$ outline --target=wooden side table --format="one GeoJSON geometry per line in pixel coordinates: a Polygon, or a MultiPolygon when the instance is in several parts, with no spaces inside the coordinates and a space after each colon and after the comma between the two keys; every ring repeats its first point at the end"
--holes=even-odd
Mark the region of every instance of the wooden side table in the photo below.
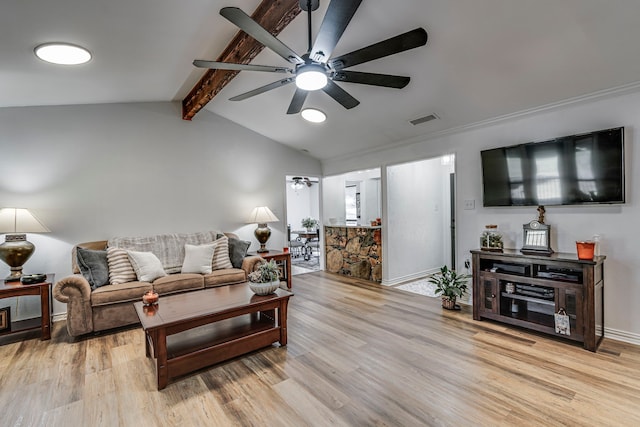
{"type": "Polygon", "coordinates": [[[19,321],[11,322],[9,330],[0,331],[0,335],[7,335],[34,329],[41,329],[41,340],[49,340],[51,337],[51,286],[54,281],[54,274],[48,274],[44,282],[36,284],[23,284],[20,282],[8,282],[0,281],[0,299],[23,296],[40,296],[41,317],[19,321]]]}
{"type": "Polygon", "coordinates": [[[255,255],[260,256],[268,261],[272,259],[280,266],[281,274],[280,281],[287,281],[287,287],[290,291],[292,289],[291,272],[291,256],[290,252],[285,252],[277,250],[269,249],[269,251],[260,253],[256,252],[251,252],[247,255],[255,255]]]}

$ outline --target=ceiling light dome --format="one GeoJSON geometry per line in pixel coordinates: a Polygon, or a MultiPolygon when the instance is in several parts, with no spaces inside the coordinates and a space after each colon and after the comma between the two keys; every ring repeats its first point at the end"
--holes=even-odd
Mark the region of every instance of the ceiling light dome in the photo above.
{"type": "Polygon", "coordinates": [[[62,65],[78,65],[88,62],[92,57],[90,52],[85,48],[67,43],[59,43],[48,43],[37,46],[34,50],[35,55],[40,59],[47,62],[62,65]]]}
{"type": "Polygon", "coordinates": [[[323,123],[326,119],[326,114],[320,110],[313,108],[306,108],[301,112],[301,116],[306,120],[310,122],[317,123],[323,123]]]}
{"type": "Polygon", "coordinates": [[[297,87],[304,90],[313,91],[320,89],[326,86],[328,80],[323,66],[318,64],[307,64],[301,66],[298,68],[295,82],[297,87]]]}

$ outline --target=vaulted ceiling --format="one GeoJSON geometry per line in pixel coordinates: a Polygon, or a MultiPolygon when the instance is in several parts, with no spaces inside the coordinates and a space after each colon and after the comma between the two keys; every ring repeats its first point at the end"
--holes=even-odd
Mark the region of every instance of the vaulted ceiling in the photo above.
{"type": "MultiPolygon", "coordinates": [[[[311,92],[304,105],[322,109],[329,117],[324,124],[310,124],[297,115],[285,114],[295,88],[291,84],[243,101],[228,101],[231,97],[280,79],[276,74],[242,71],[203,108],[293,148],[308,150],[313,157],[328,159],[394,144],[516,112],[625,85],[634,85],[640,81],[640,25],[640,2],[634,0],[442,0],[364,0],[333,53],[340,55],[418,27],[424,27],[430,36],[426,46],[356,66],[353,70],[410,76],[412,81],[402,90],[343,83],[342,87],[361,102],[358,106],[348,111],[322,92],[311,92]],[[431,114],[439,118],[416,126],[408,121],[431,114]]],[[[261,0],[109,0],[57,0],[51,1],[3,0],[0,15],[0,107],[130,102],[182,101],[206,72],[191,65],[194,59],[217,59],[239,30],[218,13],[223,6],[237,6],[251,15],[261,0]],[[89,63],[76,67],[49,65],[33,56],[34,46],[49,41],[64,41],[85,46],[95,55],[89,63]]],[[[300,55],[307,50],[306,15],[300,13],[277,37],[300,55]]],[[[289,65],[282,58],[265,48],[251,63],[281,66],[289,65]]],[[[320,0],[320,7],[313,15],[314,35],[319,27],[329,1],[320,0]]]]}

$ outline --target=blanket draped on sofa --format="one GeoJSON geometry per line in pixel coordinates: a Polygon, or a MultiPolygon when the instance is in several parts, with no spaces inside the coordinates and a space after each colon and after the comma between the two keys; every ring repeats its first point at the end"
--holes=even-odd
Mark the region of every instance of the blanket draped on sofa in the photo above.
{"type": "Polygon", "coordinates": [[[167,274],[179,273],[181,269],[185,254],[185,244],[198,245],[214,242],[223,233],[216,231],[201,232],[186,234],[174,233],[149,236],[123,237],[116,237],[108,240],[108,246],[137,251],[142,252],[151,252],[159,258],[167,274]]]}

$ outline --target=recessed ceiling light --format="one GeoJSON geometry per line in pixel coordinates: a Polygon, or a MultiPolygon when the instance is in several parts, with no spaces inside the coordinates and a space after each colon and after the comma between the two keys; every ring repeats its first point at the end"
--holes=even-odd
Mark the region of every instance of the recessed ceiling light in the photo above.
{"type": "Polygon", "coordinates": [[[34,50],[35,55],[40,59],[47,62],[62,65],[76,65],[88,62],[91,58],[91,53],[86,49],[82,47],[66,43],[47,43],[37,46],[34,50]]]}
{"type": "Polygon", "coordinates": [[[326,114],[318,109],[312,108],[307,108],[301,111],[301,115],[304,119],[310,122],[317,123],[323,123],[326,119],[326,114]]]}

